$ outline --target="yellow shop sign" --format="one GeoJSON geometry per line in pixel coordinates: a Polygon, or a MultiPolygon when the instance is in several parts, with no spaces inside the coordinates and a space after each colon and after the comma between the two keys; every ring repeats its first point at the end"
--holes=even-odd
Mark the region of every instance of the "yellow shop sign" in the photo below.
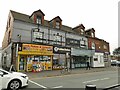
{"type": "Polygon", "coordinates": [[[53,46],[47,46],[43,45],[29,44],[23,44],[22,47],[22,51],[29,52],[34,52],[45,53],[49,52],[47,53],[53,53],[53,46]]]}

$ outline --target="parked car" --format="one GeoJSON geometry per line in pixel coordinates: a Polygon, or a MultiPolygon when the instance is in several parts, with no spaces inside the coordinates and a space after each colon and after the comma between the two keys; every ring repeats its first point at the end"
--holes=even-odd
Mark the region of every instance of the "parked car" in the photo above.
{"type": "Polygon", "coordinates": [[[111,60],[111,66],[119,66],[120,68],[120,61],[116,60],[111,60]]]}
{"type": "Polygon", "coordinates": [[[28,76],[25,74],[18,72],[9,72],[5,70],[4,71],[1,67],[0,70],[0,86],[2,89],[15,90],[16,90],[22,87],[27,86],[28,86],[28,76]]]}

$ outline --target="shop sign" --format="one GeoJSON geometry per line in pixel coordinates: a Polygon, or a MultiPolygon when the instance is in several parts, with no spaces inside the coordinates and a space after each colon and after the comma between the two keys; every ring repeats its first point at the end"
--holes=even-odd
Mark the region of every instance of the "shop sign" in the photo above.
{"type": "Polygon", "coordinates": [[[43,53],[53,53],[53,47],[51,46],[40,45],[30,44],[23,44],[22,47],[22,51],[36,52],[43,53]]]}
{"type": "Polygon", "coordinates": [[[33,29],[32,32],[32,41],[35,42],[42,42],[43,37],[44,33],[39,31],[37,28],[35,29],[33,29]]]}
{"type": "Polygon", "coordinates": [[[80,40],[73,39],[67,38],[66,38],[66,45],[74,46],[72,45],[79,47],[80,45],[80,40]]]}
{"type": "Polygon", "coordinates": [[[53,51],[55,52],[53,53],[62,53],[71,52],[71,48],[65,47],[57,47],[55,46],[53,51]]]}

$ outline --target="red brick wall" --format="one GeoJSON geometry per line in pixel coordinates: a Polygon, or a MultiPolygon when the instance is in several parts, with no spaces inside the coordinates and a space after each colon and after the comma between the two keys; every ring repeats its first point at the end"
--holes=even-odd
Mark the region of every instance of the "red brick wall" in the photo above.
{"type": "Polygon", "coordinates": [[[110,51],[109,48],[109,43],[106,42],[102,40],[89,37],[88,40],[88,48],[91,49],[92,49],[92,42],[96,43],[95,44],[95,50],[98,51],[105,52],[109,52],[110,51]],[[104,49],[104,45],[106,45],[107,49],[104,49]],[[99,49],[99,47],[100,47],[100,48],[99,49]]]}

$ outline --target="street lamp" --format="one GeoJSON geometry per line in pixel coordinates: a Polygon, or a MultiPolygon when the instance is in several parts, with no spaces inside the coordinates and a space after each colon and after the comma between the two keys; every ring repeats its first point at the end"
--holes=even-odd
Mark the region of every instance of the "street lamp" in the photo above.
{"type": "Polygon", "coordinates": [[[67,69],[69,73],[70,65],[70,53],[67,52],[66,54],[67,64],[67,69]]]}

